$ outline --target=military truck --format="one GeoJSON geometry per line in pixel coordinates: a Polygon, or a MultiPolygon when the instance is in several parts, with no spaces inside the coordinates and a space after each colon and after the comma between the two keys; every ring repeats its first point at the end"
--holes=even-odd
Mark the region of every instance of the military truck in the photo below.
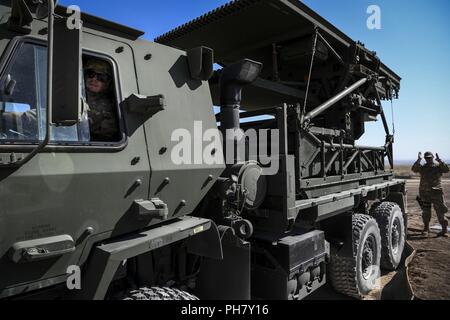
{"type": "Polygon", "coordinates": [[[340,293],[360,299],[376,288],[382,270],[396,270],[401,262],[407,222],[405,181],[393,179],[393,138],[381,102],[398,98],[401,79],[361,43],[356,42],[297,0],[235,0],[150,42],[142,39],[143,32],[83,13],[78,17],[76,9],[57,6],[54,1],[1,0],[0,150],[0,297],[7,299],[219,299],[303,299],[329,282],[340,293]],[[86,95],[85,77],[106,78],[101,74],[86,75],[85,65],[94,59],[110,66],[109,96],[114,112],[108,120],[120,134],[108,139],[92,138],[91,104],[86,95]],[[174,161],[173,154],[181,140],[173,138],[178,129],[196,136],[210,130],[225,133],[217,147],[207,149],[211,142],[196,138],[182,157],[199,147],[205,154],[233,161],[174,161]],[[361,146],[356,143],[365,133],[365,123],[381,119],[387,134],[382,147],[361,146]],[[256,140],[225,134],[251,131],[268,133],[269,141],[256,140]],[[233,153],[239,143],[244,146],[243,153],[233,153]],[[260,150],[271,150],[269,163],[266,156],[260,150]],[[279,169],[270,173],[269,166],[279,169]],[[213,106],[221,111],[216,115],[213,106]]]}

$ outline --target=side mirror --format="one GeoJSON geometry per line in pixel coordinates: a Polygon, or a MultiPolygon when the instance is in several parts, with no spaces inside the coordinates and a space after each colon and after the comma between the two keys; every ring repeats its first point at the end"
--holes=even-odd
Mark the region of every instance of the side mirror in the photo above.
{"type": "Polygon", "coordinates": [[[213,74],[214,54],[212,49],[203,46],[188,50],[187,53],[188,60],[191,77],[196,80],[201,80],[206,81],[210,79],[213,74]]]}
{"type": "Polygon", "coordinates": [[[53,91],[51,99],[53,104],[51,122],[58,126],[71,126],[78,123],[81,115],[81,88],[80,88],[82,61],[82,51],[81,40],[82,32],[81,28],[69,28],[67,22],[67,18],[55,18],[54,25],[53,63],[52,68],[53,79],[52,83],[53,91]]]}
{"type": "MultiPolygon", "coordinates": [[[[50,0],[37,0],[38,2],[38,6],[37,4],[35,15],[36,15],[36,19],[41,20],[42,20],[48,17],[48,1],[50,0]]],[[[58,0],[52,0],[50,1],[54,1],[54,6],[56,7],[58,0]]]]}
{"type": "Polygon", "coordinates": [[[42,20],[48,17],[48,7],[44,6],[42,1],[37,7],[36,12],[36,19],[41,20],[42,20]]]}

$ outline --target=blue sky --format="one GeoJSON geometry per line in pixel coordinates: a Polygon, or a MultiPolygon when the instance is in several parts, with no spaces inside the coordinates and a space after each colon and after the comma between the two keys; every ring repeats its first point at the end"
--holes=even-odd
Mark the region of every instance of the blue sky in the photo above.
{"type": "MultiPolygon", "coordinates": [[[[307,0],[302,1],[355,40],[360,40],[370,49],[378,52],[383,62],[389,66],[403,78],[399,100],[394,101],[396,130],[395,156],[397,160],[415,159],[418,151],[428,150],[439,153],[441,158],[450,159],[450,0],[439,0],[307,0]],[[368,15],[366,11],[369,5],[378,5],[381,9],[382,30],[369,30],[366,25],[368,15]]],[[[150,40],[163,33],[219,6],[229,1],[225,0],[167,0],[163,1],[151,0],[130,0],[126,2],[121,1],[91,0],[61,0],[62,5],[74,4],[80,6],[83,11],[146,31],[145,38],[150,40]]],[[[366,135],[359,143],[366,145],[382,145],[384,141],[384,132],[381,122],[368,124],[366,135]]],[[[384,108],[391,124],[391,108],[389,102],[384,108]]]]}

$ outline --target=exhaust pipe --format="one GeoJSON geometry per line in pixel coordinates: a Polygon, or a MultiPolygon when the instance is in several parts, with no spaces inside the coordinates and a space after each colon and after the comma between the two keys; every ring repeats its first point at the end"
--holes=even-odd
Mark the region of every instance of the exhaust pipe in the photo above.
{"type": "Polygon", "coordinates": [[[247,59],[244,59],[223,69],[220,79],[220,90],[221,96],[220,100],[221,108],[221,128],[224,139],[223,140],[223,148],[226,157],[227,155],[227,146],[236,146],[236,135],[234,133],[240,129],[240,110],[242,98],[242,91],[243,87],[252,83],[258,78],[263,66],[261,63],[247,59]]]}
{"type": "Polygon", "coordinates": [[[220,79],[220,87],[221,97],[220,101],[221,105],[221,127],[224,134],[226,134],[226,130],[231,129],[235,130],[240,129],[240,108],[242,97],[242,91],[243,87],[255,81],[259,75],[262,69],[262,64],[258,62],[247,59],[244,59],[223,69],[220,79]]]}

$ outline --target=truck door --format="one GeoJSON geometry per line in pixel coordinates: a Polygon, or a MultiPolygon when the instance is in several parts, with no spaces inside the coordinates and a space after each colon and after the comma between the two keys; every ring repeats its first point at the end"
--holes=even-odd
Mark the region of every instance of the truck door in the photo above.
{"type": "Polygon", "coordinates": [[[169,218],[184,216],[193,212],[225,169],[222,148],[220,139],[206,138],[207,133],[213,133],[217,131],[217,124],[213,111],[213,105],[208,82],[191,79],[188,60],[184,52],[154,43],[146,43],[142,42],[137,45],[136,49],[137,55],[143,58],[136,58],[137,71],[141,93],[146,96],[162,95],[165,100],[164,110],[147,119],[145,123],[145,131],[152,176],[150,184],[149,199],[158,198],[167,205],[169,218]],[[180,162],[176,158],[180,141],[188,145],[181,153],[188,157],[180,162]],[[212,162],[204,161],[208,156],[216,158],[212,162]],[[150,53],[151,59],[143,59],[150,53]]]}
{"type": "MultiPolygon", "coordinates": [[[[117,135],[109,139],[93,138],[91,116],[87,105],[82,122],[74,127],[51,128],[51,145],[21,168],[8,167],[4,165],[13,157],[21,157],[32,150],[43,139],[47,98],[46,93],[46,44],[40,38],[22,38],[12,42],[10,54],[4,55],[0,78],[0,298],[66,282],[68,267],[80,265],[83,251],[93,238],[98,240],[140,226],[123,223],[135,199],[146,199],[148,194],[150,173],[143,129],[125,117],[122,102],[129,95],[138,92],[131,47],[123,43],[87,32],[83,33],[83,63],[96,59],[106,62],[111,67],[111,78],[110,99],[116,112],[111,121],[117,126],[117,135]]],[[[86,78],[105,78],[92,72],[82,80],[82,89],[86,94],[86,78]]]]}

